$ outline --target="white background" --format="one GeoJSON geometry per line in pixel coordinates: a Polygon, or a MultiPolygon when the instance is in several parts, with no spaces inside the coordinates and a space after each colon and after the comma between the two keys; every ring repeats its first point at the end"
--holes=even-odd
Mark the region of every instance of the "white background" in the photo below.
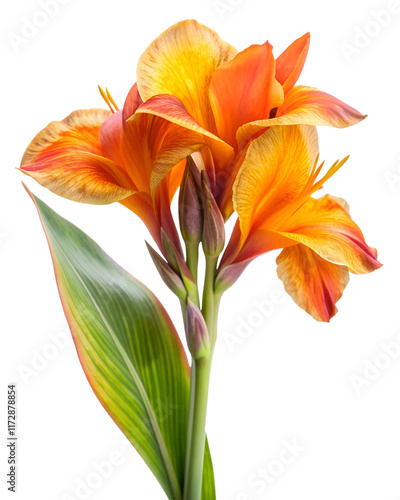
{"type": "MultiPolygon", "coordinates": [[[[6,491],[5,476],[6,444],[5,405],[7,382],[19,384],[19,468],[18,497],[22,500],[77,499],[77,481],[86,481],[95,470],[93,463],[108,461],[111,453],[122,454],[112,473],[85,496],[92,499],[164,499],[163,492],[138,455],[121,440],[121,434],[93,395],[79,364],[72,342],[55,352],[49,335],[64,332],[59,338],[66,339],[66,327],[55,284],[48,248],[35,209],[21,185],[22,175],[15,170],[30,139],[51,120],[60,120],[77,108],[104,107],[96,85],[107,86],[120,104],[135,79],[135,65],[146,46],[167,27],[184,18],[194,18],[218,31],[221,36],[239,49],[270,39],[276,56],[293,40],[309,30],[312,35],[311,50],[299,83],[318,87],[344,100],[369,116],[362,124],[346,130],[320,128],[321,157],[330,163],[351,153],[350,161],[326,186],[328,192],[348,199],[353,217],[362,228],[369,244],[378,248],[383,268],[369,276],[353,276],[339,304],[339,314],[328,324],[317,323],[283,294],[268,318],[256,316],[257,302],[269,300],[284,288],[275,273],[275,253],[259,258],[223,299],[212,379],[207,428],[212,451],[219,500],[289,500],[303,498],[310,500],[400,500],[400,359],[385,358],[382,343],[400,342],[399,293],[400,168],[399,119],[400,13],[384,16],[385,26],[374,24],[374,13],[389,9],[389,0],[284,1],[240,0],[221,1],[219,13],[213,0],[194,1],[182,0],[131,2],[119,0],[65,0],[54,17],[43,21],[43,25],[29,41],[17,47],[10,42],[10,33],[20,35],[26,18],[31,21],[42,9],[39,0],[23,0],[1,4],[1,180],[0,184],[1,334],[1,496],[6,491]],[[294,439],[303,450],[263,492],[263,483],[251,486],[256,474],[278,459],[285,442],[294,439]],[[358,392],[351,380],[356,376],[362,377],[367,362],[386,364],[358,392]],[[42,358],[42,368],[24,380],[20,371],[37,363],[38,354],[52,353],[55,359],[42,358]],[[227,339],[237,339],[236,345],[229,350],[227,339]]],[[[148,236],[141,221],[120,205],[101,207],[81,205],[59,198],[28,179],[30,188],[58,212],[88,233],[118,262],[157,293],[182,333],[179,306],[153,269],[143,241],[148,236]]]]}

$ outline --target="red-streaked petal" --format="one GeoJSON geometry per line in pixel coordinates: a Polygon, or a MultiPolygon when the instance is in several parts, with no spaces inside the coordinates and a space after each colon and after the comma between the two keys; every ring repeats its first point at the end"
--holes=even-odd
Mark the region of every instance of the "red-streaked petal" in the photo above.
{"type": "Polygon", "coordinates": [[[355,124],[361,121],[366,117],[353,108],[333,96],[314,88],[303,86],[295,86],[288,92],[282,105],[278,108],[276,117],[271,119],[255,121],[244,125],[239,129],[237,137],[239,143],[245,142],[255,134],[269,127],[279,125],[293,125],[300,124],[332,126],[338,128],[344,128],[355,124]]]}
{"type": "Polygon", "coordinates": [[[360,229],[351,218],[342,200],[326,195],[318,199],[310,198],[302,207],[298,209],[286,223],[284,228],[277,233],[298,243],[304,244],[324,259],[338,265],[344,265],[352,272],[356,274],[370,273],[382,266],[376,259],[376,250],[368,246],[360,229]]]}
{"type": "Polygon", "coordinates": [[[212,78],[210,88],[210,100],[219,136],[230,145],[236,147],[236,132],[243,124],[254,121],[269,118],[271,109],[278,107],[282,104],[284,96],[282,87],[275,78],[275,61],[272,51],[272,46],[267,42],[262,45],[253,45],[238,54],[230,61],[220,66],[215,72],[212,78]]]}
{"type": "Polygon", "coordinates": [[[295,85],[302,71],[308,53],[310,41],[310,33],[306,33],[306,34],[294,41],[276,60],[276,72],[275,76],[277,81],[282,85],[285,94],[295,85]]]}
{"type": "Polygon", "coordinates": [[[160,229],[160,224],[155,214],[152,202],[150,195],[143,193],[136,193],[120,201],[120,203],[133,212],[143,221],[159,248],[162,248],[160,229]]]}
{"type": "Polygon", "coordinates": [[[168,187],[168,194],[169,204],[171,204],[173,198],[178,188],[180,187],[184,172],[186,165],[186,158],[178,163],[175,167],[170,170],[166,177],[166,183],[168,187]]]}
{"type": "Polygon", "coordinates": [[[217,189],[217,195],[216,197],[219,207],[224,218],[226,220],[231,216],[234,210],[233,205],[233,187],[238,173],[245,159],[247,152],[247,147],[243,147],[231,162],[227,163],[225,168],[221,170],[217,173],[216,183],[217,189]]]}
{"type": "Polygon", "coordinates": [[[34,138],[26,150],[21,163],[21,171],[30,176],[42,185],[57,194],[74,201],[92,204],[106,204],[121,200],[133,193],[132,186],[124,173],[114,162],[107,158],[99,138],[101,125],[110,117],[110,111],[97,109],[75,111],[62,121],[51,123],[34,138]]]}
{"type": "Polygon", "coordinates": [[[229,60],[235,55],[236,51],[231,45],[223,41],[216,32],[193,20],[187,20],[178,23],[168,29],[150,44],[139,60],[137,71],[137,77],[138,87],[141,97],[145,101],[158,94],[170,94],[180,99],[190,114],[194,117],[197,122],[210,131],[214,131],[214,122],[208,96],[209,84],[216,69],[223,63],[229,60]]]}
{"type": "Polygon", "coordinates": [[[349,272],[347,267],[334,264],[325,260],[306,246],[299,244],[283,249],[277,259],[277,274],[282,281],[286,291],[296,303],[316,320],[328,322],[337,312],[336,302],[341,298],[343,291],[349,280],[349,272]]]}
{"type": "Polygon", "coordinates": [[[131,164],[129,172],[140,190],[153,193],[157,187],[166,177],[169,172],[184,159],[204,145],[203,136],[200,134],[154,115],[142,113],[138,111],[128,122],[129,132],[127,136],[127,154],[131,159],[131,164]]]}
{"type": "MultiPolygon", "coordinates": [[[[102,126],[100,132],[100,140],[106,155],[122,166],[137,191],[149,194],[153,192],[159,184],[175,166],[192,153],[204,145],[203,135],[187,128],[182,127],[155,114],[142,113],[139,108],[128,120],[124,121],[124,111],[120,110],[112,115],[102,126]]],[[[182,176],[182,167],[169,178],[173,181],[170,187],[171,199],[178,186],[177,177],[182,176]]]]}
{"type": "Polygon", "coordinates": [[[183,104],[178,98],[168,95],[158,95],[148,100],[139,107],[136,114],[144,114],[153,115],[164,119],[180,127],[175,129],[177,133],[178,138],[180,134],[183,138],[188,135],[193,138],[197,137],[197,144],[202,144],[208,146],[212,152],[216,169],[223,169],[226,164],[231,161],[234,155],[234,149],[219,138],[204,128],[188,113],[183,104]]]}
{"type": "Polygon", "coordinates": [[[240,224],[238,219],[235,225],[230,239],[221,259],[220,268],[221,269],[233,263],[238,263],[249,262],[258,256],[270,251],[294,245],[294,241],[268,229],[258,228],[255,229],[244,239],[240,231],[240,224]]]}
{"type": "Polygon", "coordinates": [[[122,110],[120,110],[110,115],[100,128],[99,137],[102,149],[106,157],[113,161],[119,165],[123,165],[123,154],[122,150],[123,134],[123,117],[122,110]]]}
{"type": "Polygon", "coordinates": [[[131,88],[126,98],[123,109],[123,121],[125,122],[135,113],[137,109],[143,102],[138,91],[137,84],[136,82],[131,88]]]}

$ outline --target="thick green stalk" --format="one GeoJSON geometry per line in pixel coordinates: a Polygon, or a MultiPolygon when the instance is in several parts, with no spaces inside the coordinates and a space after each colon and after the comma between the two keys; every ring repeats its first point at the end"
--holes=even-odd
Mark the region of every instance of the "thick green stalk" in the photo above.
{"type": "Polygon", "coordinates": [[[197,283],[198,260],[198,255],[199,245],[195,243],[186,243],[186,257],[187,265],[196,283],[197,283]]]}
{"type": "MultiPolygon", "coordinates": [[[[192,359],[190,391],[190,401],[188,435],[184,491],[184,500],[201,500],[205,441],[205,429],[210,375],[213,351],[211,350],[209,357],[196,360],[192,359]]],[[[215,339],[216,335],[215,327],[216,323],[214,316],[214,285],[217,261],[218,257],[206,257],[206,270],[203,294],[203,304],[202,313],[206,323],[211,339],[215,339]]]]}
{"type": "Polygon", "coordinates": [[[205,428],[207,408],[209,382],[211,365],[211,359],[200,359],[192,362],[191,375],[191,389],[189,419],[187,455],[184,492],[183,500],[201,500],[203,471],[204,454],[205,448],[205,428]]]}
{"type": "Polygon", "coordinates": [[[203,294],[202,309],[202,313],[208,328],[211,337],[214,324],[214,286],[216,271],[216,266],[218,257],[206,257],[206,267],[203,294]]]}

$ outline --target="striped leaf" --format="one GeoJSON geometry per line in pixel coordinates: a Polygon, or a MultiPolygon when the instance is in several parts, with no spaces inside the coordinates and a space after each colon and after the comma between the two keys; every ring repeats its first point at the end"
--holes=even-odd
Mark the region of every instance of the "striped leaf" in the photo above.
{"type": "MultiPolygon", "coordinates": [[[[181,500],[183,488],[189,400],[189,385],[190,371],[182,345],[170,318],[155,296],[142,284],[131,276],[102,251],[100,247],[82,231],[58,215],[40,200],[28,191],[37,207],[50,248],[58,287],[65,314],[70,327],[81,365],[94,392],[106,410],[146,462],[171,500],[181,500]]],[[[202,498],[206,500],[215,500],[214,479],[210,453],[206,448],[202,498]]]]}

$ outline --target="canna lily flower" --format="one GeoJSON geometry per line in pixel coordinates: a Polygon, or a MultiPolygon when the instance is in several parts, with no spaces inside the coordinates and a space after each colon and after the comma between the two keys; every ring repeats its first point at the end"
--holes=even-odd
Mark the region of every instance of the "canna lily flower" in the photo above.
{"type": "Polygon", "coordinates": [[[111,110],[93,109],[76,111],[63,120],[51,123],[32,140],[23,157],[20,170],[53,192],[70,200],[99,205],[119,202],[139,216],[147,226],[157,244],[162,249],[160,228],[162,227],[177,248],[181,248],[170,210],[171,200],[180,184],[186,162],[185,158],[204,144],[203,135],[189,129],[185,129],[155,116],[136,113],[142,102],[135,84],[129,92],[122,110],[118,109],[110,94],[100,90],[111,110]],[[161,182],[153,182],[158,170],[168,170],[161,182]]]}
{"type": "Polygon", "coordinates": [[[241,166],[233,187],[233,203],[238,219],[230,241],[222,258],[217,282],[219,286],[229,286],[255,257],[272,250],[284,248],[277,259],[277,272],[287,291],[297,304],[319,321],[328,321],[337,311],[336,304],[348,282],[349,271],[355,274],[369,273],[380,267],[375,249],[368,246],[360,229],[350,217],[348,206],[344,200],[328,195],[317,199],[312,196],[345,162],[347,158],[335,164],[321,177],[322,164],[318,166],[318,141],[315,127],[304,125],[271,127],[249,145],[246,156],[241,166]]]}
{"type": "Polygon", "coordinates": [[[310,37],[309,32],[294,42],[275,60],[271,44],[253,45],[240,52],[219,37],[217,33],[193,20],[187,20],[172,26],[151,43],[139,60],[137,72],[138,91],[144,102],[139,111],[162,117],[180,126],[203,134],[205,142],[212,153],[212,160],[206,156],[203,147],[203,158],[210,180],[214,179],[214,190],[225,218],[232,213],[232,186],[237,172],[244,157],[244,151],[250,140],[272,126],[301,124],[316,125],[328,125],[340,128],[355,124],[366,117],[336,98],[315,88],[295,85],[303,68],[308,52],[310,37]]]}

